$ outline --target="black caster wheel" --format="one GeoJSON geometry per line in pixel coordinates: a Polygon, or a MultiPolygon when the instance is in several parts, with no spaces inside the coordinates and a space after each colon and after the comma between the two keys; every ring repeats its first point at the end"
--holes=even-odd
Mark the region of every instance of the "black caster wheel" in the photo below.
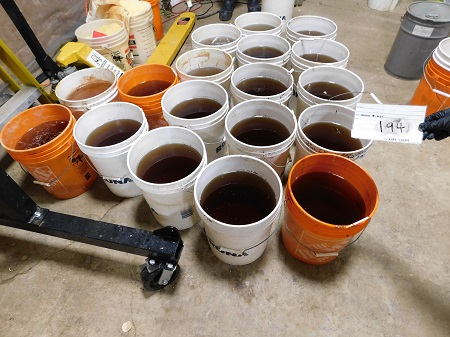
{"type": "Polygon", "coordinates": [[[162,284],[159,283],[162,274],[164,270],[162,269],[158,269],[152,272],[149,272],[145,264],[141,269],[141,274],[140,272],[141,280],[145,290],[156,291],[161,289],[165,287],[174,281],[178,276],[181,270],[179,265],[176,266],[169,281],[167,281],[162,284]]]}

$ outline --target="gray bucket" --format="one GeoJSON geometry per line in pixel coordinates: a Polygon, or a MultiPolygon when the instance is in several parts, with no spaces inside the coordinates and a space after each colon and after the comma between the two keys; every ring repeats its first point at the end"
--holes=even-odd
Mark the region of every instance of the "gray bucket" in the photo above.
{"type": "Polygon", "coordinates": [[[410,80],[420,79],[423,74],[423,65],[430,56],[433,51],[438,45],[440,41],[449,36],[450,32],[450,5],[445,3],[420,1],[412,3],[407,7],[407,11],[401,20],[401,25],[398,32],[384,66],[385,71],[392,76],[410,80]]]}

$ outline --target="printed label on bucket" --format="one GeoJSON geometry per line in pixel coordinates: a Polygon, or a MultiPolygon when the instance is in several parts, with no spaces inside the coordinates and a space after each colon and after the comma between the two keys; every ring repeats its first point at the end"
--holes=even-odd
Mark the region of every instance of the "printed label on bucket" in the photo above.
{"type": "Polygon", "coordinates": [[[336,254],[344,249],[350,241],[351,237],[347,239],[324,239],[320,237],[315,236],[310,233],[303,231],[301,237],[297,239],[298,243],[295,253],[297,255],[304,259],[317,258],[319,262],[321,257],[328,260],[329,256],[323,255],[325,256],[319,256],[323,253],[337,253],[336,254]]]}
{"type": "Polygon", "coordinates": [[[119,68],[113,64],[99,53],[93,50],[92,50],[87,57],[87,61],[96,67],[101,68],[105,68],[111,70],[116,76],[116,78],[119,78],[123,73],[123,71],[119,68]]]}

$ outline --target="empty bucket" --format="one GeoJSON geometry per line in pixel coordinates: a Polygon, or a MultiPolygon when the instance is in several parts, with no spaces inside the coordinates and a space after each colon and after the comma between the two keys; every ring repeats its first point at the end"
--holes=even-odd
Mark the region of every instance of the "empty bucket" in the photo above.
{"type": "Polygon", "coordinates": [[[185,128],[174,126],[167,126],[150,131],[136,140],[129,150],[127,160],[128,169],[133,176],[133,180],[142,190],[144,196],[156,220],[163,226],[172,226],[182,230],[195,225],[199,220],[197,215],[194,211],[194,183],[207,161],[206,151],[202,139],[192,131],[185,128]]]}
{"type": "MultiPolygon", "coordinates": [[[[156,40],[154,30],[152,5],[148,2],[142,0],[138,9],[130,13],[129,30],[129,46],[133,54],[133,64],[144,64],[156,48],[156,40]]],[[[133,8],[137,5],[138,4],[134,4],[133,8]]]]}
{"type": "Polygon", "coordinates": [[[55,94],[61,104],[69,108],[76,119],[80,118],[85,112],[99,105],[113,101],[118,100],[117,79],[115,75],[111,70],[104,68],[86,68],[75,72],[63,78],[58,84],[55,89],[55,94]]]}
{"type": "Polygon", "coordinates": [[[131,69],[133,65],[133,56],[128,44],[129,36],[125,26],[122,21],[114,19],[100,19],[88,22],[82,25],[75,30],[75,34],[79,42],[83,42],[102,55],[116,66],[125,71],[131,69]]]}
{"type": "Polygon", "coordinates": [[[168,90],[163,97],[161,103],[164,117],[170,125],[185,127],[193,131],[200,136],[205,144],[208,160],[210,162],[224,155],[225,145],[225,117],[229,108],[229,103],[227,91],[220,85],[216,83],[202,80],[190,81],[180,83],[168,90]]]}
{"type": "Polygon", "coordinates": [[[237,104],[230,110],[225,119],[225,125],[227,144],[230,155],[242,154],[251,156],[262,160],[269,164],[277,173],[280,177],[283,173],[290,155],[289,152],[291,147],[294,142],[297,129],[297,122],[294,113],[286,106],[277,102],[265,99],[255,99],[237,104]]]}
{"type": "Polygon", "coordinates": [[[214,24],[210,24],[196,28],[191,34],[192,46],[193,49],[204,48],[213,48],[223,50],[229,53],[235,59],[237,44],[242,36],[241,32],[235,25],[220,23],[216,23],[214,24]]]}
{"type": "Polygon", "coordinates": [[[450,107],[450,38],[446,38],[440,42],[437,48],[433,52],[432,56],[425,66],[423,75],[411,99],[410,104],[413,105],[423,105],[427,106],[426,114],[427,116],[437,111],[450,107]]]}
{"type": "Polygon", "coordinates": [[[67,199],[83,194],[95,182],[97,174],[88,164],[86,159],[74,140],[73,131],[75,120],[68,107],[58,104],[44,104],[26,110],[15,116],[4,126],[0,135],[2,146],[7,150],[8,154],[32,175],[36,183],[42,186],[52,196],[59,199],[67,199]]]}
{"type": "Polygon", "coordinates": [[[126,164],[128,151],[135,140],[140,136],[148,131],[148,124],[142,109],[133,104],[125,102],[114,102],[105,104],[95,108],[86,113],[76,122],[74,130],[74,137],[82,152],[86,155],[109,189],[114,194],[120,197],[133,197],[143,194],[141,190],[134,182],[126,164]]]}
{"type": "Polygon", "coordinates": [[[438,45],[440,41],[449,36],[450,32],[450,5],[445,3],[433,1],[420,1],[409,4],[406,12],[401,18],[401,24],[385,63],[384,68],[388,74],[404,79],[414,80],[420,79],[423,74],[423,67],[427,60],[438,45]]]}
{"type": "Polygon", "coordinates": [[[396,6],[398,2],[398,0],[368,0],[368,6],[373,9],[380,11],[384,11],[393,10],[396,6]]]}
{"type": "Polygon", "coordinates": [[[297,130],[295,138],[295,152],[294,163],[308,155],[318,153],[331,153],[343,156],[352,160],[359,160],[366,154],[373,143],[373,140],[361,139],[355,139],[351,137],[351,132],[355,115],[355,110],[341,105],[329,103],[324,103],[307,107],[301,114],[298,120],[297,130]]]}
{"type": "Polygon", "coordinates": [[[283,104],[287,104],[292,94],[292,89],[294,84],[291,72],[281,66],[268,63],[254,63],[241,66],[234,71],[231,77],[230,94],[233,105],[249,100],[263,98],[275,101],[283,104]]]}
{"type": "Polygon", "coordinates": [[[239,66],[252,63],[269,63],[282,66],[286,66],[290,59],[291,47],[288,41],[282,37],[277,35],[263,34],[256,35],[250,35],[242,38],[237,45],[236,55],[239,66]]]}
{"type": "Polygon", "coordinates": [[[226,51],[213,48],[197,48],[199,49],[190,50],[179,56],[175,63],[175,68],[181,82],[192,80],[206,80],[220,84],[227,90],[229,89],[231,75],[234,69],[234,61],[232,56],[226,51]]]}
{"type": "Polygon", "coordinates": [[[337,26],[335,22],[327,18],[319,16],[309,15],[304,15],[302,16],[298,16],[293,18],[287,23],[286,34],[287,39],[292,45],[299,40],[304,39],[328,39],[335,40],[337,33],[337,26]]]}
{"type": "Polygon", "coordinates": [[[207,165],[198,177],[194,187],[195,206],[203,224],[210,248],[215,256],[223,262],[234,265],[244,265],[253,262],[262,255],[281,215],[282,195],[282,188],[281,181],[277,174],[271,167],[261,160],[244,155],[236,156],[231,155],[220,158],[207,165]]]}
{"type": "Polygon", "coordinates": [[[118,94],[121,101],[128,102],[135,104],[142,108],[147,119],[150,129],[168,125],[163,116],[161,104],[162,97],[168,89],[178,83],[178,77],[174,70],[169,66],[161,64],[146,64],[135,67],[124,73],[119,79],[117,84],[118,88],[118,94]]]}
{"type": "Polygon", "coordinates": [[[324,264],[333,260],[347,247],[358,239],[374,215],[378,205],[378,193],[376,185],[370,174],[355,162],[339,155],[321,153],[308,156],[295,163],[290,172],[285,191],[285,198],[286,218],[281,230],[281,234],[284,246],[291,255],[301,261],[312,264],[324,264]]]}
{"type": "Polygon", "coordinates": [[[281,18],[274,14],[265,12],[249,12],[240,15],[236,18],[234,22],[235,26],[241,30],[243,38],[245,36],[259,34],[265,34],[280,35],[283,31],[283,22],[281,18]]]}
{"type": "Polygon", "coordinates": [[[364,91],[364,84],[360,77],[351,71],[346,69],[332,66],[319,66],[308,68],[300,74],[297,86],[298,97],[297,102],[296,115],[299,116],[305,108],[316,104],[325,103],[333,103],[355,108],[362,96],[364,91]]]}

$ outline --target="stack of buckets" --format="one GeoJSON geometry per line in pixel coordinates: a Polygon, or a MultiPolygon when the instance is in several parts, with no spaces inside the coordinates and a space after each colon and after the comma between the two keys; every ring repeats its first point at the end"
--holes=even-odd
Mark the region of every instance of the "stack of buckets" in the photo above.
{"type": "Polygon", "coordinates": [[[410,102],[411,105],[426,105],[427,107],[426,115],[429,115],[437,111],[450,107],[450,38],[446,38],[439,43],[438,47],[434,50],[430,59],[426,64],[423,75],[410,102]]]}

